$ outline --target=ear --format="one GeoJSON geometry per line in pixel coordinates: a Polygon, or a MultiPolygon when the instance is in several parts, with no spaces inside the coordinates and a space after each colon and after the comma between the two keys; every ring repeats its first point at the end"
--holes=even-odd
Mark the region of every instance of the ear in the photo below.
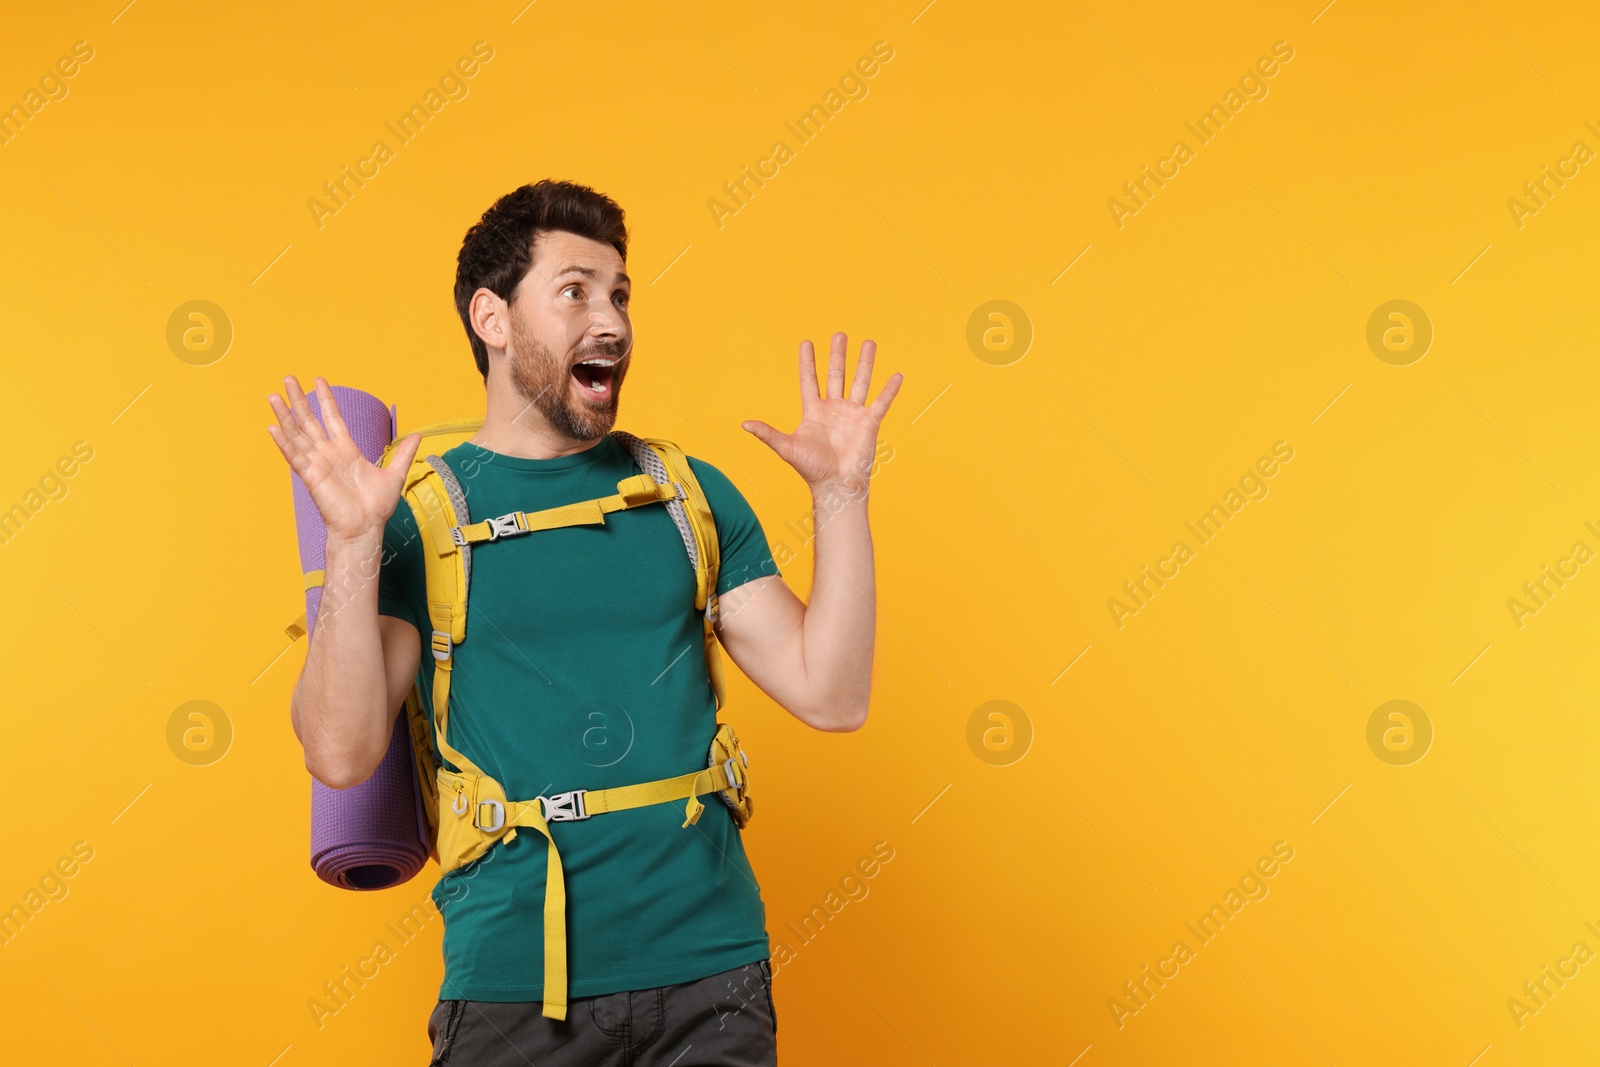
{"type": "Polygon", "coordinates": [[[509,318],[510,312],[508,303],[488,288],[479,288],[473,295],[469,308],[469,317],[474,331],[488,348],[504,351],[508,347],[511,330],[509,318]]]}

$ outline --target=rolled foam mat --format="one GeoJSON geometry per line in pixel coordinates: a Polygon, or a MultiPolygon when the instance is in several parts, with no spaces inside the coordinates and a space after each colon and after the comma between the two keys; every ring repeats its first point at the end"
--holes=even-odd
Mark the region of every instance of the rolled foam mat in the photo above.
{"type": "MultiPolygon", "coordinates": [[[[406,715],[398,714],[387,753],[374,774],[360,785],[337,791],[312,778],[312,821],[311,864],[317,876],[333,886],[354,890],[374,890],[399,885],[413,878],[423,867],[431,850],[426,838],[427,824],[417,783],[414,755],[406,715]]],[[[395,435],[396,412],[370,394],[354,388],[335,386],[331,389],[352,437],[364,456],[375,463],[395,435]]],[[[321,570],[325,564],[326,530],[320,514],[299,475],[292,474],[296,524],[302,572],[321,570]]],[[[306,625],[308,637],[313,633],[324,590],[319,586],[306,590],[306,625]]],[[[314,393],[307,398],[320,421],[320,406],[314,393]]]]}

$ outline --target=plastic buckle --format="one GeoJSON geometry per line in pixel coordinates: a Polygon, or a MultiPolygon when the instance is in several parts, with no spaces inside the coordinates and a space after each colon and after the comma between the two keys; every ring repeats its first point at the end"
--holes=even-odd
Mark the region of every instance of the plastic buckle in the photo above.
{"type": "MultiPolygon", "coordinates": [[[[733,757],[729,757],[723,765],[730,786],[742,785],[745,783],[736,775],[735,766],[735,761],[733,757]]],[[[743,767],[748,767],[748,757],[741,749],[738,755],[743,767]]]]}
{"type": "Polygon", "coordinates": [[[459,547],[465,547],[468,543],[466,538],[460,526],[451,526],[452,541],[459,547]]]}
{"type": "Polygon", "coordinates": [[[583,799],[586,789],[578,789],[549,796],[542,795],[537,798],[541,803],[541,810],[546,822],[560,822],[585,820],[590,817],[585,808],[583,799]]]}
{"type": "Polygon", "coordinates": [[[505,812],[504,805],[497,799],[491,798],[479,801],[473,822],[475,827],[485,832],[492,832],[497,831],[505,826],[505,812]],[[492,807],[494,814],[494,821],[492,825],[486,825],[481,822],[484,807],[492,807]]]}
{"type": "Polygon", "coordinates": [[[432,630],[432,650],[434,658],[439,661],[444,661],[450,659],[453,647],[451,635],[446,631],[432,630]]]}
{"type": "Polygon", "coordinates": [[[487,519],[488,527],[488,540],[493,541],[501,537],[514,535],[527,532],[527,527],[519,512],[487,519]]]}

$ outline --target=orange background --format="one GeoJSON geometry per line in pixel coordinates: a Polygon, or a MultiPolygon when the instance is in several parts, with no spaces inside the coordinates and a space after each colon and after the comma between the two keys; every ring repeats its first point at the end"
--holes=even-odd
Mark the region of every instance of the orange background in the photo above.
{"type": "Polygon", "coordinates": [[[370,895],[331,890],[308,869],[309,786],[286,706],[304,651],[281,633],[302,605],[287,470],[264,430],[283,374],[323,375],[398,403],[402,428],[480,410],[482,390],[449,295],[460,236],[497,195],[544,176],[582,180],[618,199],[631,221],[637,365],[619,426],[672,439],[725,470],[797,559],[784,570],[806,592],[805,487],[738,422],[796,420],[795,346],[839,330],[878,341],[882,371],[905,372],[873,497],[881,608],[874,709],[858,734],[814,733],[735,677],[728,711],[752,755],[761,810],[746,834],[774,936],[797,950],[775,979],[783,1061],[789,1064],[1564,1064],[1600,1055],[1600,969],[1589,964],[1520,1021],[1507,1004],[1581,942],[1600,951],[1595,700],[1600,581],[1585,564],[1520,624],[1507,603],[1600,526],[1591,414],[1600,395],[1593,289],[1600,181],[1585,164],[1531,216],[1507,205],[1600,126],[1590,6],[1504,3],[1170,5],[897,3],[807,5],[510,3],[368,7],[283,1],[237,7],[114,1],[9,10],[0,39],[0,103],[20,101],[78,40],[94,54],[0,151],[0,193],[10,205],[0,279],[6,372],[0,506],[23,505],[27,523],[0,545],[17,782],[0,873],[0,908],[20,902],[79,841],[93,853],[0,952],[11,1055],[77,1064],[422,1062],[441,967],[436,921],[319,1029],[306,1003],[426,895],[434,874],[370,895]],[[481,39],[494,57],[320,229],[306,204],[481,39]],[[1281,440],[1294,457],[1121,628],[1107,606],[1281,440]],[[168,722],[191,699],[220,706],[233,733],[223,758],[196,767],[169,747],[168,722]],[[222,358],[180,360],[166,338],[173,310],[199,298],[221,307],[234,335],[222,358]],[[804,948],[784,934],[882,840],[895,856],[804,948]],[[881,40],[894,53],[809,144],[785,130],[881,40]],[[1209,945],[1186,930],[1281,840],[1294,852],[1209,945]],[[1368,348],[1368,318],[1397,298],[1420,307],[1435,335],[1422,357],[1368,348]],[[1282,40],[1294,53],[1208,145],[1186,130],[1282,40]],[[1412,701],[1433,733],[1425,753],[1368,742],[1368,719],[1389,700],[1412,701]],[[1194,155],[1120,228],[1107,202],[1184,138],[1194,155]],[[793,158],[721,225],[708,202],[781,139],[793,158]],[[1134,1015],[1107,1005],[1182,938],[1194,954],[1134,1015]],[[969,319],[989,300],[1011,301],[1032,329],[1025,354],[999,334],[969,345],[969,319]],[[93,457],[30,498],[80,440],[93,457]],[[1011,702],[1009,726],[979,706],[1011,702]]]}

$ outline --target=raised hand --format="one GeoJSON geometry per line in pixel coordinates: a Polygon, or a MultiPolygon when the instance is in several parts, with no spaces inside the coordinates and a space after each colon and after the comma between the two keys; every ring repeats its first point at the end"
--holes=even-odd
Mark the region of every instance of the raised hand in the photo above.
{"type": "Polygon", "coordinates": [[[314,381],[322,418],[320,422],[294,375],[284,378],[287,401],[275,394],[267,398],[280,423],[267,429],[290,466],[306,486],[323,519],[329,540],[355,541],[380,536],[384,525],[397,506],[408,470],[422,439],[418,434],[409,434],[396,446],[387,467],[379,467],[364,456],[349,433],[327,381],[319,376],[314,381]]]}
{"type": "Polygon", "coordinates": [[[892,374],[876,398],[867,404],[876,347],[872,339],[862,342],[849,395],[844,394],[845,363],[848,350],[847,336],[840,331],[832,336],[825,395],[819,395],[814,351],[811,340],[802,341],[798,355],[802,410],[800,425],[791,433],[784,433],[759,420],[746,420],[740,425],[774,450],[802,476],[814,492],[836,486],[855,492],[866,485],[876,445],[878,429],[904,379],[899,372],[892,374]]]}

